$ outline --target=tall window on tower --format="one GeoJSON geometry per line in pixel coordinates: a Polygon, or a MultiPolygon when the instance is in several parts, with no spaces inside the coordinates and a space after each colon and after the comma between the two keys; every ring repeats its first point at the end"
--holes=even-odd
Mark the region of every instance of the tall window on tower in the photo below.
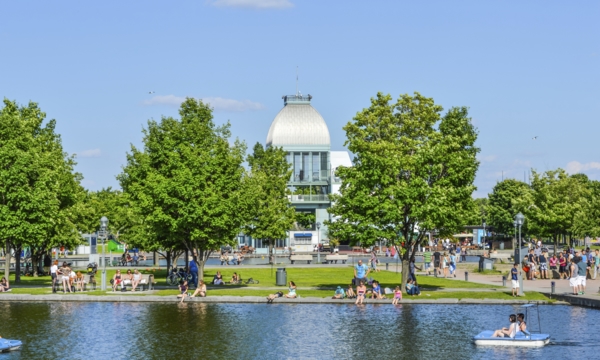
{"type": "Polygon", "coordinates": [[[301,176],[303,176],[302,169],[302,157],[300,152],[295,152],[294,155],[294,181],[301,181],[301,176]]]}
{"type": "Polygon", "coordinates": [[[302,152],[302,164],[301,181],[305,181],[309,180],[309,173],[310,169],[309,158],[309,154],[308,152],[304,152],[303,154],[302,152]]]}
{"type": "Polygon", "coordinates": [[[312,155],[312,181],[319,181],[320,179],[320,160],[319,153],[317,152],[313,152],[312,155]]]}

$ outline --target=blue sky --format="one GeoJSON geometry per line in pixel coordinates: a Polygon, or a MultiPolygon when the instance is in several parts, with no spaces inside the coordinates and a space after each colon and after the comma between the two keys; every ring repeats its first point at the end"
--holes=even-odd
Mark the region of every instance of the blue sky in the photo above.
{"type": "Polygon", "coordinates": [[[271,121],[283,105],[281,95],[295,93],[296,66],[300,67],[299,88],[303,94],[313,94],[313,106],[321,113],[329,126],[333,150],[344,150],[345,135],[342,128],[379,91],[394,95],[419,91],[445,107],[467,106],[480,133],[477,145],[481,148],[476,197],[485,196],[502,177],[523,179],[524,173],[532,168],[542,171],[563,167],[572,173],[583,172],[600,181],[600,154],[598,138],[600,127],[600,1],[591,1],[337,1],[267,0],[213,0],[201,1],[4,2],[0,12],[0,96],[24,104],[34,100],[58,125],[65,151],[78,154],[77,170],[83,174],[85,188],[119,187],[114,177],[120,172],[131,144],[141,145],[141,130],[148,119],[177,115],[177,104],[185,95],[208,100],[214,106],[216,123],[231,122],[233,134],[249,144],[265,141],[271,121]]]}

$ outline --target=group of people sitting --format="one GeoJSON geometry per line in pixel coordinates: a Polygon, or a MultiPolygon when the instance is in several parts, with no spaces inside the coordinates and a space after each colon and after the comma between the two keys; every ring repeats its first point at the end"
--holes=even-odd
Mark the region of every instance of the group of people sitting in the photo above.
{"type": "Polygon", "coordinates": [[[228,252],[223,252],[220,257],[221,266],[222,265],[230,265],[230,260],[233,265],[241,265],[241,264],[244,259],[244,258],[241,252],[234,252],[231,261],[228,254],[228,252]]]}
{"type": "Polygon", "coordinates": [[[273,294],[268,295],[267,297],[267,301],[268,303],[272,303],[276,298],[282,297],[291,298],[295,298],[297,297],[296,290],[296,284],[292,281],[290,281],[289,284],[288,293],[286,294],[282,294],[284,293],[280,291],[273,294]]]}
{"type": "Polygon", "coordinates": [[[85,280],[84,276],[80,271],[76,272],[70,268],[67,262],[63,262],[63,264],[59,269],[58,264],[58,260],[55,260],[50,268],[50,272],[52,280],[52,291],[56,293],[56,286],[57,282],[62,283],[63,287],[63,293],[77,291],[83,291],[85,284],[85,280]]]}
{"type": "Polygon", "coordinates": [[[126,291],[126,286],[131,284],[132,288],[132,292],[135,292],[140,283],[142,279],[141,273],[136,269],[132,272],[129,268],[125,274],[121,274],[121,270],[117,269],[115,274],[111,282],[113,291],[114,293],[120,285],[122,292],[126,291]]]}
{"type": "Polygon", "coordinates": [[[183,281],[179,286],[179,290],[180,292],[181,293],[176,296],[181,299],[180,303],[183,302],[186,297],[195,297],[197,296],[202,297],[206,297],[207,295],[207,288],[205,283],[203,280],[199,280],[199,284],[195,290],[191,295],[188,293],[189,287],[188,282],[187,280],[183,281]]]}
{"type": "Polygon", "coordinates": [[[504,337],[513,338],[520,333],[527,334],[526,326],[526,322],[524,320],[524,316],[523,312],[518,314],[510,314],[509,319],[510,324],[508,328],[504,327],[500,329],[495,331],[492,337],[504,337]]]}
{"type": "MultiPolygon", "coordinates": [[[[366,285],[361,281],[355,293],[351,283],[346,291],[339,285],[336,290],[332,299],[342,299],[347,298],[352,299],[356,298],[355,304],[362,304],[365,297],[369,295],[371,299],[387,299],[378,281],[374,280],[372,283],[372,289],[367,290],[366,285]]],[[[396,286],[395,290],[392,292],[394,296],[393,297],[392,304],[397,304],[402,298],[402,292],[399,286],[396,286]]]]}

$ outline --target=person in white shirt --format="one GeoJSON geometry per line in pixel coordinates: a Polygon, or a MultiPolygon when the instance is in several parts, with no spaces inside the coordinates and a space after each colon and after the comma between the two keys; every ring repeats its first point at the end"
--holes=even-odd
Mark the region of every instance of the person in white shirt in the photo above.
{"type": "Polygon", "coordinates": [[[52,289],[53,293],[56,293],[56,287],[55,289],[57,279],[58,261],[59,260],[55,260],[50,268],[50,272],[52,281],[52,289]]]}

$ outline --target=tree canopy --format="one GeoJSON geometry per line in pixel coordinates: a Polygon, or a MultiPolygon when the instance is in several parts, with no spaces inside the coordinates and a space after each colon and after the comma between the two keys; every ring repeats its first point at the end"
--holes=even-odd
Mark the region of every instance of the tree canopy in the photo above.
{"type": "Polygon", "coordinates": [[[243,185],[245,145],[237,140],[230,144],[230,125],[216,126],[213,121],[212,109],[200,100],[188,98],[181,104],[179,120],[164,116],[159,123],[151,119],[144,130],[143,150],[133,146],[127,156],[127,163],[118,179],[125,193],[130,197],[141,222],[147,227],[147,233],[156,236],[156,242],[181,242],[185,248],[199,256],[201,276],[205,261],[212,252],[227,244],[233,244],[245,220],[243,214],[247,213],[248,200],[243,193],[243,185]]]}
{"type": "Polygon", "coordinates": [[[333,196],[334,204],[329,211],[337,218],[328,224],[331,233],[337,238],[369,246],[382,238],[396,246],[401,244],[404,249],[403,262],[403,283],[406,283],[408,260],[416,249],[415,245],[420,242],[428,231],[436,230],[442,233],[449,233],[459,229],[470,202],[472,193],[475,189],[473,183],[478,166],[476,156],[479,150],[475,145],[477,134],[465,107],[452,108],[442,116],[443,109],[431,99],[418,94],[402,96],[393,104],[391,96],[379,93],[371,101],[370,107],[362,110],[344,127],[347,135],[346,146],[354,154],[353,167],[338,167],[337,174],[342,180],[339,196],[333,196]]]}

